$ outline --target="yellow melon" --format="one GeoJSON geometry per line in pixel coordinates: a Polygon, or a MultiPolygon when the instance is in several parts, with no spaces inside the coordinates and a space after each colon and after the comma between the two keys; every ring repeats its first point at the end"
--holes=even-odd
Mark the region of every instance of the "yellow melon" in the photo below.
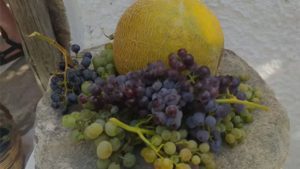
{"type": "Polygon", "coordinates": [[[218,65],[224,46],[224,36],[219,21],[203,2],[198,0],[137,0],[134,4],[127,9],[121,18],[118,24],[115,32],[115,36],[113,44],[115,65],[119,73],[123,74],[124,73],[140,69],[144,67],[149,63],[154,61],[161,60],[167,63],[169,54],[176,51],[181,48],[184,48],[195,57],[196,62],[201,65],[206,65],[211,68],[212,72],[216,72],[218,65]]]}

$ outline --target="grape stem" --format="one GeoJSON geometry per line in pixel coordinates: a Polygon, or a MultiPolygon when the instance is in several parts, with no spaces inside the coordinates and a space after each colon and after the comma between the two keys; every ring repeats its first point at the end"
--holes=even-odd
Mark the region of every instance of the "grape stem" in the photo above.
{"type": "Polygon", "coordinates": [[[36,37],[36,38],[47,42],[51,45],[57,49],[63,54],[65,62],[64,77],[65,96],[66,96],[68,91],[67,90],[67,73],[68,65],[74,66],[73,65],[73,64],[71,60],[71,58],[66,49],[59,44],[54,40],[38,32],[34,32],[27,37],[36,37]]]}
{"type": "Polygon", "coordinates": [[[159,153],[160,150],[155,147],[144,135],[144,134],[151,135],[155,135],[155,132],[150,130],[144,129],[137,127],[130,126],[126,124],[115,118],[111,118],[108,120],[117,126],[124,129],[125,130],[130,131],[128,132],[136,133],[149,147],[155,151],[158,156],[162,158],[162,157],[159,153]]]}
{"type": "Polygon", "coordinates": [[[242,104],[248,107],[253,108],[261,109],[262,110],[267,111],[270,109],[266,106],[265,106],[255,103],[243,100],[240,100],[234,97],[233,98],[225,99],[216,99],[217,104],[218,103],[222,103],[220,104],[224,103],[235,104],[242,104]]]}

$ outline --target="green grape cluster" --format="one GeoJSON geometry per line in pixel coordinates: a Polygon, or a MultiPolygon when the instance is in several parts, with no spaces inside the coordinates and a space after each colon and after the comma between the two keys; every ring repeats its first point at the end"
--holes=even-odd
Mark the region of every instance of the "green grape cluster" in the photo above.
{"type": "Polygon", "coordinates": [[[66,115],[62,118],[62,125],[72,130],[72,134],[77,141],[85,140],[94,141],[96,148],[96,153],[98,158],[97,163],[97,169],[119,169],[123,167],[127,168],[131,168],[135,166],[136,162],[136,156],[132,153],[133,149],[130,149],[129,139],[125,136],[124,130],[108,120],[108,118],[115,114],[118,109],[113,106],[108,110],[103,110],[99,113],[87,110],[83,110],[80,112],[73,112],[72,114],[66,115]]]}
{"type": "Polygon", "coordinates": [[[156,150],[148,146],[142,148],[140,153],[141,155],[147,163],[153,164],[155,169],[191,169],[193,166],[204,167],[208,169],[212,169],[216,168],[216,163],[215,165],[214,157],[212,153],[210,153],[210,145],[207,143],[203,143],[199,144],[194,140],[188,140],[187,136],[187,130],[183,129],[176,131],[172,131],[162,126],[157,126],[155,130],[156,131],[155,135],[151,136],[149,140],[150,140],[151,144],[155,146],[156,150]]]}
{"type": "Polygon", "coordinates": [[[112,45],[109,45],[108,43],[103,51],[102,50],[100,54],[94,56],[93,59],[92,64],[93,62],[94,70],[101,76],[99,77],[105,78],[116,73],[116,71],[113,60],[113,52],[112,45]]]}

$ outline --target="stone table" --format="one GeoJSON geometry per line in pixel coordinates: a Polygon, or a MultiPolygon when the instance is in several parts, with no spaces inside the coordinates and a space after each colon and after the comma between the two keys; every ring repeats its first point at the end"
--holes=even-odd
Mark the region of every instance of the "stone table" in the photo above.
{"type": "MultiPolygon", "coordinates": [[[[257,73],[243,60],[231,51],[225,50],[220,69],[220,74],[229,74],[233,75],[248,74],[251,76],[250,84],[260,89],[263,93],[264,104],[270,108],[269,112],[258,111],[254,112],[255,122],[246,127],[247,137],[243,144],[241,144],[232,149],[225,146],[221,153],[215,157],[219,169],[280,169],[287,157],[289,144],[289,120],[287,114],[275,97],[274,93],[270,89],[257,73]]],[[[92,169],[96,168],[95,164],[96,160],[96,150],[93,143],[83,143],[79,144],[74,142],[69,136],[69,131],[63,128],[60,121],[59,116],[50,106],[49,92],[40,101],[37,107],[36,116],[36,143],[35,156],[37,168],[42,169],[92,169]]],[[[145,166],[144,169],[153,168],[150,166],[145,166]]]]}

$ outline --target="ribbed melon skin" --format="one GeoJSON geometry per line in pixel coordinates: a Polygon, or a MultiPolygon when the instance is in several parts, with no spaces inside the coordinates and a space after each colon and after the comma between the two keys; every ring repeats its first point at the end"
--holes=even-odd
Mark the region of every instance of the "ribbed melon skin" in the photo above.
{"type": "Polygon", "coordinates": [[[224,36],[219,22],[212,12],[207,8],[205,4],[197,0],[137,0],[134,4],[127,9],[121,18],[117,26],[115,34],[115,38],[113,43],[115,64],[118,72],[122,74],[143,68],[149,63],[154,61],[161,60],[168,64],[168,55],[177,51],[178,49],[183,48],[187,49],[194,57],[197,63],[201,65],[207,65],[214,72],[216,71],[224,46],[224,36]]]}

